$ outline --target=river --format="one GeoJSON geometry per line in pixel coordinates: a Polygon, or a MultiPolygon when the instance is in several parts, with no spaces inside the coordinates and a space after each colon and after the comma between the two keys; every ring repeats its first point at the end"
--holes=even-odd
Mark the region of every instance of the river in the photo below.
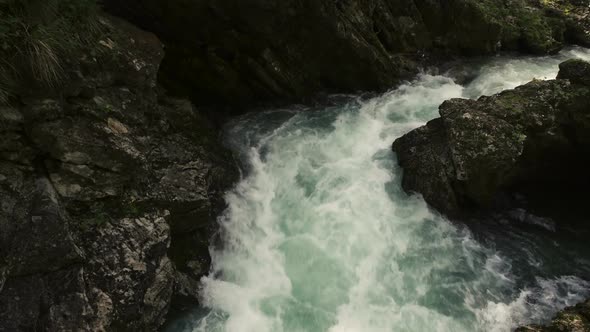
{"type": "Polygon", "coordinates": [[[481,227],[478,234],[464,226],[450,222],[428,208],[421,196],[405,194],[401,188],[402,171],[397,165],[391,145],[396,138],[438,116],[438,106],[445,100],[458,97],[474,98],[512,88],[534,79],[555,79],[560,62],[573,56],[590,60],[590,50],[575,48],[547,57],[497,57],[468,64],[470,79],[461,86],[449,75],[421,74],[413,80],[377,97],[333,96],[328,106],[316,107],[296,106],[248,114],[232,121],[225,131],[228,145],[240,156],[244,166],[244,177],[226,197],[229,206],[219,221],[221,229],[217,247],[211,249],[213,262],[211,274],[202,280],[202,309],[176,324],[171,330],[182,331],[275,332],[480,331],[508,331],[522,324],[547,321],[559,309],[590,296],[590,257],[577,256],[568,261],[567,251],[550,229],[530,227],[516,235],[505,235],[511,241],[493,241],[510,232],[481,227]]]}

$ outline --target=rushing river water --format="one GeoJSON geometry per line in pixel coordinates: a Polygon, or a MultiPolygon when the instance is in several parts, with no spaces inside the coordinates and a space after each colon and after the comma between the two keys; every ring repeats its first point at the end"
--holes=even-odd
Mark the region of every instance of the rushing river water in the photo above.
{"type": "Polygon", "coordinates": [[[552,231],[540,228],[512,231],[508,225],[503,233],[491,227],[478,235],[464,227],[451,223],[430,210],[420,196],[408,196],[401,189],[401,172],[390,146],[396,138],[438,116],[438,106],[445,100],[456,97],[474,98],[518,86],[533,79],[550,79],[556,76],[559,62],[570,57],[590,58],[590,50],[570,49],[552,57],[536,58],[496,58],[480,63],[467,84],[462,87],[449,77],[424,74],[384,95],[370,99],[342,96],[331,106],[313,109],[298,107],[249,114],[233,121],[227,129],[228,143],[241,157],[245,165],[244,177],[234,190],[227,194],[228,209],[220,220],[222,245],[212,250],[213,272],[202,280],[202,303],[206,308],[174,326],[173,330],[248,332],[283,331],[287,332],[458,331],[508,331],[520,324],[547,321],[558,308],[573,304],[590,294],[590,257],[569,255],[569,244],[557,244],[552,231]]]}

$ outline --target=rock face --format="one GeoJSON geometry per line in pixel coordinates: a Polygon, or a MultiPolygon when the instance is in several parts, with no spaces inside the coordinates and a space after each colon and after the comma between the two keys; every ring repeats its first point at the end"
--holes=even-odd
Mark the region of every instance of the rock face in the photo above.
{"type": "Polygon", "coordinates": [[[164,54],[160,41],[154,36],[117,19],[104,17],[99,22],[102,36],[91,48],[65,59],[68,81],[55,92],[31,89],[30,93],[19,96],[15,106],[0,106],[0,284],[0,331],[152,331],[163,323],[174,292],[182,288],[182,284],[196,280],[209,269],[208,240],[214,230],[214,217],[223,206],[222,194],[236,177],[232,155],[219,146],[216,132],[188,101],[167,97],[157,89],[157,73],[164,54]]]}
{"type": "Polygon", "coordinates": [[[444,213],[455,216],[474,208],[491,208],[501,193],[536,191],[551,192],[553,188],[581,188],[590,182],[586,169],[590,164],[590,85],[588,81],[590,64],[576,59],[560,64],[559,79],[550,81],[534,81],[518,88],[489,97],[482,97],[478,100],[453,99],[441,104],[440,117],[396,140],[393,147],[404,170],[403,188],[408,191],[421,193],[432,206],[444,213]]]}
{"type": "Polygon", "coordinates": [[[565,14],[566,20],[566,38],[579,44],[586,47],[590,47],[590,0],[560,0],[542,1],[536,0],[536,5],[548,8],[548,14],[551,15],[551,13],[556,11],[558,16],[565,14]]]}
{"type": "Polygon", "coordinates": [[[541,54],[555,52],[566,42],[590,45],[589,35],[584,14],[588,7],[588,0],[551,1],[527,0],[500,1],[494,0],[340,0],[336,1],[300,0],[273,1],[259,0],[234,1],[228,0],[131,0],[127,1],[105,0],[105,5],[108,10],[156,33],[166,44],[167,55],[162,68],[162,82],[201,103],[229,106],[240,111],[255,103],[277,101],[286,102],[311,97],[321,92],[352,92],[360,90],[381,90],[390,88],[400,79],[414,74],[419,66],[428,64],[432,56],[489,54],[501,50],[541,54]]]}
{"type": "Polygon", "coordinates": [[[572,307],[567,308],[559,313],[548,326],[543,326],[533,325],[519,328],[514,331],[517,332],[586,332],[590,331],[590,300],[572,307]]]}

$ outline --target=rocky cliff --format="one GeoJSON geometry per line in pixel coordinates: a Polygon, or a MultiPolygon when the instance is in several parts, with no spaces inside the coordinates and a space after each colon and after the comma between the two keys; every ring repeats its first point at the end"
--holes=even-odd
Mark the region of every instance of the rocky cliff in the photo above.
{"type": "Polygon", "coordinates": [[[106,9],[158,34],[165,43],[167,54],[163,64],[161,79],[164,84],[200,103],[227,106],[238,112],[260,102],[286,102],[310,98],[322,92],[352,92],[360,90],[382,90],[390,88],[402,79],[413,75],[420,67],[452,55],[480,55],[503,51],[517,51],[539,54],[555,52],[565,43],[590,45],[590,32],[587,26],[588,0],[552,1],[526,0],[345,0],[329,1],[307,0],[268,1],[264,0],[230,1],[226,0],[131,0],[127,1],[105,0],[106,9]]]}
{"type": "Polygon", "coordinates": [[[209,270],[208,241],[215,228],[215,217],[223,206],[222,194],[236,177],[232,156],[219,145],[216,132],[189,101],[170,98],[157,88],[156,78],[164,53],[160,41],[154,36],[117,19],[100,17],[98,21],[100,37],[63,59],[64,82],[54,89],[32,87],[13,96],[12,104],[0,108],[0,274],[0,331],[153,331],[163,323],[173,295],[188,296],[185,288],[209,270]]]}

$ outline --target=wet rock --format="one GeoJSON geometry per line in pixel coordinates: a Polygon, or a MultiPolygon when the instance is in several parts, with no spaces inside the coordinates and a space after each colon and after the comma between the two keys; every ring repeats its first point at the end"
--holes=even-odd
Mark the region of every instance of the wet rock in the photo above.
{"type": "MultiPolygon", "coordinates": [[[[562,64],[559,79],[550,81],[534,81],[512,90],[476,100],[453,99],[442,104],[440,108],[441,117],[397,140],[393,147],[404,170],[403,187],[408,191],[421,193],[432,206],[451,216],[456,216],[470,210],[494,207],[500,193],[524,193],[542,190],[551,192],[555,188],[577,188],[589,181],[585,168],[589,165],[588,154],[590,143],[587,132],[590,94],[590,88],[579,83],[583,76],[577,76],[589,63],[575,61],[562,64]]],[[[526,215],[519,219],[527,219],[526,215]]]]}
{"type": "Polygon", "coordinates": [[[583,85],[590,86],[590,63],[577,59],[572,59],[567,61],[560,64],[560,69],[558,79],[565,79],[569,80],[572,84],[579,84],[583,85]]]}
{"type": "Polygon", "coordinates": [[[429,1],[419,0],[285,1],[274,3],[259,0],[237,1],[204,0],[186,1],[172,0],[122,1],[105,1],[106,9],[158,34],[166,44],[167,55],[163,63],[160,80],[176,92],[191,96],[195,102],[232,108],[236,112],[242,112],[249,106],[262,102],[285,102],[310,98],[322,92],[355,92],[361,90],[384,90],[417,72],[418,68],[430,65],[433,57],[442,58],[454,55],[476,55],[489,54],[502,50],[540,54],[555,53],[567,40],[576,43],[579,39],[567,38],[582,20],[572,20],[566,14],[583,5],[573,3],[548,9],[546,1],[521,0],[507,1],[485,0],[443,0],[429,1]]]}
{"type": "MultiPolygon", "coordinates": [[[[174,269],[166,254],[170,239],[168,226],[163,216],[150,215],[133,219],[121,219],[98,230],[85,234],[83,243],[86,259],[74,264],[47,271],[44,264],[37,265],[37,269],[46,269],[41,271],[30,271],[30,275],[19,275],[13,270],[0,294],[0,312],[3,318],[0,328],[9,331],[32,330],[60,331],[67,330],[104,331],[116,329],[121,330],[154,330],[162,323],[168,309],[174,281],[173,275],[174,269]]],[[[33,263],[21,261],[19,266],[29,266],[33,263]]],[[[35,255],[41,259],[44,255],[35,255]]],[[[57,239],[53,239],[57,243],[61,242],[57,239]]]]}
{"type": "Polygon", "coordinates": [[[533,325],[518,328],[514,332],[586,332],[590,331],[590,301],[585,302],[565,309],[557,314],[557,316],[547,326],[533,325]]]}
{"type": "MultiPolygon", "coordinates": [[[[507,216],[510,221],[529,224],[532,225],[537,226],[549,231],[555,232],[556,228],[555,223],[551,218],[540,217],[533,214],[529,212],[522,208],[517,208],[507,212],[507,216]]],[[[496,218],[502,218],[502,215],[497,215],[496,218]]]]}
{"type": "Polygon", "coordinates": [[[196,283],[209,269],[208,241],[215,230],[215,217],[224,206],[222,195],[237,177],[231,153],[220,146],[216,130],[188,101],[169,97],[157,87],[158,68],[164,55],[161,43],[156,37],[115,18],[103,17],[100,21],[102,35],[92,48],[83,50],[64,60],[69,80],[56,92],[32,90],[18,97],[16,106],[0,108],[0,226],[0,331],[154,331],[162,324],[176,295],[194,302],[196,293],[187,294],[179,285],[196,283]],[[190,246],[191,251],[178,250],[190,246]]]}
{"type": "Polygon", "coordinates": [[[86,248],[89,259],[86,265],[86,274],[92,289],[101,298],[99,303],[89,302],[96,307],[96,312],[108,312],[108,318],[115,323],[114,327],[130,330],[154,330],[163,323],[169,307],[174,284],[174,266],[166,255],[170,244],[170,231],[166,220],[167,212],[131,218],[125,218],[110,222],[102,227],[85,233],[83,237],[89,242],[86,248]]]}
{"type": "Polygon", "coordinates": [[[394,148],[398,156],[398,161],[404,169],[403,186],[406,190],[422,194],[430,204],[444,211],[454,211],[459,204],[458,198],[453,189],[452,182],[454,167],[450,152],[445,144],[446,137],[441,119],[436,119],[404,136],[404,141],[396,141],[394,148]],[[433,182],[425,180],[434,178],[433,182]]]}

